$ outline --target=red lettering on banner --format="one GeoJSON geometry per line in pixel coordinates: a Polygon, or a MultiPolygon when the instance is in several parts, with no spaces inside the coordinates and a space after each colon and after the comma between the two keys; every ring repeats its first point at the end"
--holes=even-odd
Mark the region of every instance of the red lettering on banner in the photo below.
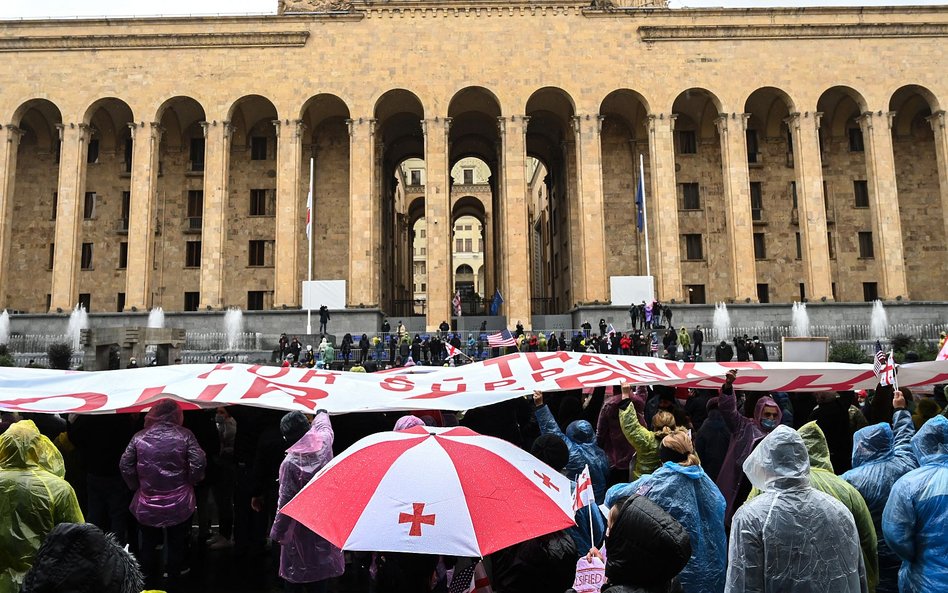
{"type": "Polygon", "coordinates": [[[532,374],[531,377],[533,381],[538,382],[545,380],[545,379],[562,373],[565,370],[562,368],[549,368],[551,369],[541,370],[532,374]]]}
{"type": "Polygon", "coordinates": [[[4,410],[30,412],[44,412],[43,408],[27,405],[46,401],[64,398],[73,398],[85,401],[80,407],[71,409],[61,409],[61,413],[84,413],[96,411],[104,407],[108,402],[108,397],[106,394],[89,392],[82,392],[80,393],[62,394],[51,396],[45,396],[29,398],[23,398],[3,401],[0,405],[4,410]]]}
{"type": "Polygon", "coordinates": [[[529,352],[524,354],[526,360],[532,370],[539,371],[545,367],[545,363],[549,361],[562,362],[567,362],[570,358],[569,353],[562,351],[551,353],[542,353],[529,352]]]}
{"type": "Polygon", "coordinates": [[[498,369],[502,378],[509,378],[513,376],[513,372],[510,365],[511,361],[519,359],[522,354],[511,354],[485,360],[482,364],[487,368],[494,366],[498,367],[498,369]]]}
{"type": "Polygon", "coordinates": [[[872,371],[867,371],[847,380],[826,385],[817,385],[814,383],[825,377],[821,374],[817,375],[801,375],[793,379],[791,382],[779,387],[771,388],[770,391],[797,391],[801,390],[816,391],[852,390],[854,385],[875,376],[872,371]]]}
{"type": "Polygon", "coordinates": [[[196,377],[199,379],[208,379],[213,372],[220,371],[228,371],[235,370],[231,363],[219,363],[214,366],[211,370],[201,374],[196,377]]]}
{"type": "MultiPolygon", "coordinates": [[[[431,386],[431,390],[432,391],[411,397],[407,399],[434,399],[465,392],[467,391],[465,383],[460,384],[454,388],[449,388],[443,389],[441,383],[435,383],[431,386]]],[[[457,381],[462,380],[459,378],[452,379],[445,379],[448,381],[457,381]]]]}
{"type": "MultiPolygon", "coordinates": [[[[695,368],[695,363],[685,363],[681,364],[675,363],[670,363],[662,367],[668,377],[674,379],[702,379],[711,378],[712,376],[703,372],[699,371],[695,368]]],[[[655,366],[652,362],[648,366],[655,366]]]]}
{"type": "MultiPolygon", "coordinates": [[[[279,378],[284,376],[291,371],[291,367],[278,367],[258,365],[252,365],[247,368],[247,371],[257,376],[267,378],[279,378]]],[[[199,378],[205,378],[203,375],[199,378]]]]}
{"type": "Polygon", "coordinates": [[[412,380],[404,376],[396,376],[392,377],[389,377],[381,381],[379,385],[383,389],[390,391],[401,393],[409,392],[413,390],[415,386],[412,380]]]}
{"type": "Polygon", "coordinates": [[[241,399],[256,399],[275,392],[282,393],[291,397],[294,402],[311,410],[316,410],[316,401],[323,399],[329,396],[327,391],[320,389],[275,383],[266,379],[258,377],[253,382],[249,388],[241,397],[241,399]]]}
{"type": "Polygon", "coordinates": [[[317,370],[307,370],[298,381],[306,383],[314,379],[322,379],[324,384],[329,385],[335,384],[335,381],[337,376],[335,373],[317,370]]]}
{"type": "Polygon", "coordinates": [[[143,389],[141,393],[132,405],[115,410],[118,413],[127,413],[140,412],[145,408],[150,407],[153,402],[151,400],[161,393],[164,393],[165,386],[160,386],[156,387],[151,387],[143,389]]]}
{"type": "Polygon", "coordinates": [[[201,393],[197,396],[196,401],[208,402],[209,401],[214,401],[227,385],[225,384],[208,385],[203,389],[201,393]]]}
{"type": "MultiPolygon", "coordinates": [[[[491,382],[485,382],[484,387],[484,391],[496,391],[504,387],[514,385],[518,382],[514,379],[503,379],[503,380],[491,382]]],[[[515,390],[523,390],[523,387],[519,387],[515,390]]]]}

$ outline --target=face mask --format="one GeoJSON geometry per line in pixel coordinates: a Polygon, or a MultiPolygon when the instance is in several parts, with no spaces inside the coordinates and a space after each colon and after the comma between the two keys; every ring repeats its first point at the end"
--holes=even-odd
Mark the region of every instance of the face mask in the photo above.
{"type": "Polygon", "coordinates": [[[768,431],[773,430],[777,425],[777,421],[770,419],[761,419],[760,423],[763,428],[768,431]]]}

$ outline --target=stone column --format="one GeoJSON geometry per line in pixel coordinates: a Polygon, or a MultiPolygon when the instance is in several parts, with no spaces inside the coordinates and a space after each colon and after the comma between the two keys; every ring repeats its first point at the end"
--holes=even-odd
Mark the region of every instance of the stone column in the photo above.
{"type": "Polygon", "coordinates": [[[650,228],[656,231],[650,238],[649,255],[653,265],[652,272],[656,279],[657,298],[662,302],[681,301],[683,292],[680,249],[674,134],[676,115],[661,113],[648,116],[650,184],[651,190],[646,197],[646,206],[652,206],[648,213],[650,228]]]}
{"type": "Polygon", "coordinates": [[[721,114],[715,121],[720,135],[727,238],[727,246],[729,251],[732,297],[738,302],[748,301],[757,302],[756,281],[756,264],[754,250],[748,163],[745,132],[749,114],[721,114]]]}
{"type": "Polygon", "coordinates": [[[504,246],[498,251],[501,269],[501,278],[497,281],[504,301],[501,311],[506,317],[508,326],[520,320],[526,329],[532,328],[531,273],[527,188],[526,183],[526,135],[529,117],[514,115],[507,118],[501,118],[500,135],[502,151],[499,167],[502,171],[502,215],[501,226],[504,246]]]}
{"type": "Polygon", "coordinates": [[[890,300],[900,296],[904,299],[909,298],[905,269],[902,237],[891,130],[891,126],[895,112],[867,112],[858,118],[865,142],[866,162],[875,248],[882,280],[879,293],[881,298],[890,300]]]}
{"type": "Polygon", "coordinates": [[[796,180],[798,217],[802,243],[806,288],[810,300],[823,299],[832,302],[832,271],[829,256],[827,229],[827,217],[823,192],[823,178],[819,140],[820,112],[794,113],[786,120],[791,129],[793,141],[793,158],[796,180]]]}
{"type": "Polygon", "coordinates": [[[87,162],[87,145],[92,132],[87,124],[58,124],[61,145],[60,164],[58,184],[58,198],[50,308],[51,312],[72,310],[78,298],[78,275],[81,257],[80,242],[87,162]]]}
{"type": "Polygon", "coordinates": [[[7,289],[8,264],[11,258],[12,212],[12,207],[14,199],[15,181],[18,148],[23,132],[14,125],[0,126],[2,130],[0,137],[0,311],[7,306],[7,289]]]}
{"type": "Polygon", "coordinates": [[[931,125],[934,133],[934,140],[936,152],[937,167],[940,190],[942,211],[942,215],[945,225],[945,236],[948,237],[948,127],[946,127],[946,112],[942,110],[935,112],[927,119],[931,125]]]}
{"type": "Polygon", "coordinates": [[[231,140],[234,128],[228,121],[201,122],[205,136],[205,159],[201,261],[200,309],[223,309],[224,252],[226,241],[226,217],[229,188],[229,172],[231,140]]]}
{"type": "Polygon", "coordinates": [[[300,300],[301,279],[297,277],[299,268],[298,257],[300,240],[306,241],[305,225],[302,234],[298,225],[301,217],[300,210],[306,208],[301,202],[300,188],[302,175],[305,179],[308,188],[310,171],[308,159],[304,168],[302,162],[302,138],[306,127],[301,120],[274,120],[277,137],[277,175],[276,188],[274,290],[273,308],[297,308],[301,305],[300,300]]]}
{"type": "Polygon", "coordinates": [[[131,197],[128,226],[128,256],[126,270],[126,295],[125,310],[145,310],[150,307],[152,299],[152,279],[155,238],[155,203],[157,191],[158,158],[162,129],[158,122],[136,124],[128,123],[132,135],[133,145],[131,183],[131,197]]]}
{"type": "Polygon", "coordinates": [[[577,171],[578,221],[581,248],[577,271],[581,279],[575,300],[582,304],[603,303],[610,301],[606,270],[604,227],[604,215],[603,196],[601,146],[600,134],[603,117],[597,114],[593,115],[588,114],[573,117],[576,148],[577,171]]]}
{"type": "Polygon", "coordinates": [[[425,182],[425,207],[427,262],[427,330],[436,330],[441,322],[451,319],[453,290],[451,285],[452,271],[452,232],[448,138],[451,118],[436,118],[423,120],[426,177],[425,182]]]}
{"type": "Polygon", "coordinates": [[[495,259],[493,243],[493,214],[488,209],[485,213],[480,236],[482,249],[484,254],[484,283],[481,287],[480,294],[490,300],[493,296],[496,283],[494,276],[495,264],[494,259],[495,259]]]}
{"type": "Polygon", "coordinates": [[[347,285],[347,307],[378,307],[379,296],[373,289],[375,282],[373,275],[377,273],[376,246],[379,236],[378,229],[374,228],[375,211],[378,207],[378,200],[375,191],[375,179],[374,149],[376,120],[369,118],[348,119],[350,139],[349,263],[347,285]]]}

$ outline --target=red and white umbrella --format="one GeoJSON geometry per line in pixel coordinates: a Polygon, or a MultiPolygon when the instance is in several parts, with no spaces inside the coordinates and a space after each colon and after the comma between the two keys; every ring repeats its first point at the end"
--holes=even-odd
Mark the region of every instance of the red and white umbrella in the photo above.
{"type": "Polygon", "coordinates": [[[440,428],[417,426],[405,431],[376,433],[357,442],[321,470],[280,512],[288,515],[344,550],[422,553],[480,557],[520,542],[574,525],[569,480],[528,453],[500,439],[484,436],[462,427],[440,428]]]}

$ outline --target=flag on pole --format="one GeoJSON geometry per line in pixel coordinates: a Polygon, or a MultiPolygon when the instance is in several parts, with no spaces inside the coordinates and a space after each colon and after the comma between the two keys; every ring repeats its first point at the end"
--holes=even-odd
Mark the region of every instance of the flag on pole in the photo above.
{"type": "Polygon", "coordinates": [[[461,299],[460,291],[456,291],[452,301],[455,316],[462,316],[461,299]]]}
{"type": "Polygon", "coordinates": [[[490,307],[490,314],[493,316],[499,313],[500,306],[504,301],[501,294],[497,288],[490,307]]]}
{"type": "Polygon", "coordinates": [[[574,492],[573,503],[573,510],[576,511],[584,507],[594,503],[593,491],[588,464],[587,464],[577,478],[576,488],[574,492]]]}
{"type": "Polygon", "coordinates": [[[506,329],[501,330],[503,331],[488,335],[488,344],[490,348],[501,347],[513,347],[517,346],[516,340],[511,333],[506,329]]]}
{"type": "Polygon", "coordinates": [[[879,378],[886,364],[887,360],[886,354],[880,349],[874,353],[873,370],[874,374],[879,378]]]}
{"type": "Polygon", "coordinates": [[[447,354],[447,358],[451,358],[458,355],[462,354],[461,350],[458,349],[448,342],[444,342],[447,354]]]}
{"type": "Polygon", "coordinates": [[[936,360],[948,360],[948,340],[946,339],[944,344],[939,352],[936,357],[936,360]]]}
{"type": "Polygon", "coordinates": [[[608,335],[612,335],[617,333],[612,323],[610,323],[607,328],[606,334],[608,335]]]}
{"type": "Polygon", "coordinates": [[[478,559],[475,563],[453,575],[449,589],[449,593],[492,593],[492,589],[482,562],[478,559]]]}
{"type": "Polygon", "coordinates": [[[644,175],[640,170],[639,180],[637,186],[636,196],[635,201],[637,213],[637,231],[642,232],[645,225],[645,190],[644,175]]]}
{"type": "Polygon", "coordinates": [[[311,236],[312,220],[312,212],[313,192],[312,185],[310,185],[310,190],[308,194],[307,200],[306,221],[306,233],[308,240],[311,236]]]}
{"type": "Polygon", "coordinates": [[[880,385],[885,386],[891,385],[896,386],[895,367],[894,358],[892,352],[889,352],[886,362],[880,373],[879,380],[880,385]]]}

